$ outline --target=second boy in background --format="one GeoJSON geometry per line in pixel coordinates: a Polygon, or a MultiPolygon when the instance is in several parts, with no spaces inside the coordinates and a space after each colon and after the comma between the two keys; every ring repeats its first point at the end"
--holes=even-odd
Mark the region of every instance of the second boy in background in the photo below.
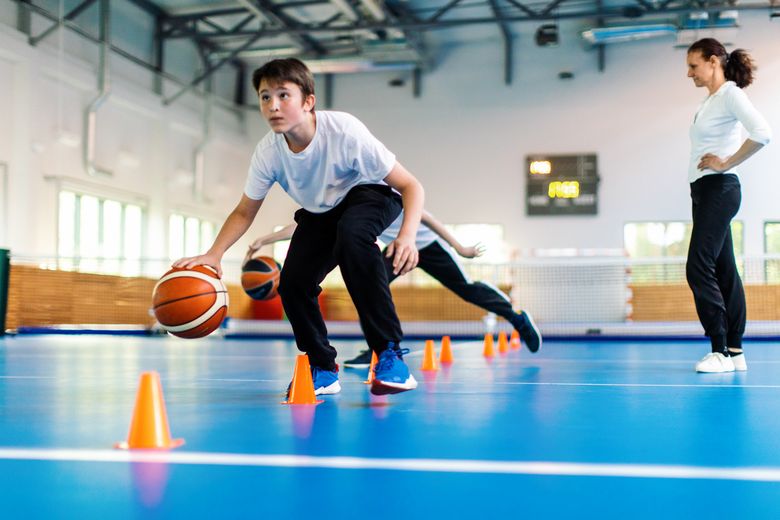
{"type": "MultiPolygon", "coordinates": [[[[516,329],[527,348],[534,353],[538,351],[542,343],[542,337],[531,316],[525,310],[518,313],[513,310],[509,297],[494,286],[480,281],[473,281],[468,277],[452,252],[450,245],[460,255],[467,258],[479,257],[484,250],[478,246],[464,246],[431,214],[424,210],[421,223],[416,236],[416,244],[419,254],[418,266],[464,300],[506,319],[516,329]]],[[[250,246],[247,255],[247,260],[258,250],[265,245],[291,238],[296,228],[296,224],[291,224],[278,231],[256,239],[250,246]]],[[[403,213],[379,236],[379,240],[391,245],[399,233],[403,220],[403,213]]],[[[368,368],[371,360],[371,349],[360,352],[355,358],[343,362],[345,367],[356,368],[368,368]]],[[[392,250],[388,246],[384,255],[387,277],[391,283],[400,275],[394,272],[392,262],[392,250]]]]}

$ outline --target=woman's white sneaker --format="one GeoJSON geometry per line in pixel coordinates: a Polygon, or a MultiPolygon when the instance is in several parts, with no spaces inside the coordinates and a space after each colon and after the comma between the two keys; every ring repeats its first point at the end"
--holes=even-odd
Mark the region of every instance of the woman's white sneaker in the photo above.
{"type": "Polygon", "coordinates": [[[717,352],[712,352],[703,357],[696,365],[696,372],[705,373],[723,373],[735,371],[735,365],[731,358],[717,352]]]}
{"type": "Polygon", "coordinates": [[[737,371],[747,371],[747,366],[745,356],[744,354],[740,354],[736,355],[731,355],[730,358],[732,361],[736,372],[737,371]]]}

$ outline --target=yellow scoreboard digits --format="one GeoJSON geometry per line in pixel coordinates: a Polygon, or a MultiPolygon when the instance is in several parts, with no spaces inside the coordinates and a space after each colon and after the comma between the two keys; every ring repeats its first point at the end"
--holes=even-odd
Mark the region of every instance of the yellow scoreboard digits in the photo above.
{"type": "Polygon", "coordinates": [[[598,206],[598,191],[599,179],[596,154],[562,155],[533,154],[526,157],[526,214],[530,216],[577,215],[596,215],[598,206]]]}
{"type": "Polygon", "coordinates": [[[549,183],[548,190],[548,198],[577,198],[580,194],[580,186],[578,181],[554,181],[549,183]]]}

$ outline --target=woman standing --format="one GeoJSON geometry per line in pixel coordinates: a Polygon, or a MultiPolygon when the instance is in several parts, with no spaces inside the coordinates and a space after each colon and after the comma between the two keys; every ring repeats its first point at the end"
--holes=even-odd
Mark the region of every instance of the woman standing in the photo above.
{"type": "Polygon", "coordinates": [[[772,133],[765,120],[753,106],[742,89],[751,84],[755,67],[749,54],[740,48],[728,54],[722,43],[707,37],[692,44],[687,53],[688,75],[697,87],[705,87],[709,93],[695,114],[690,130],[692,148],[689,169],[692,202],[693,226],[686,267],[687,281],[692,290],[699,319],[711,341],[712,351],[697,363],[695,371],[710,373],[748,370],[741,345],[746,321],[746,308],[744,290],[736,267],[730,225],[739,208],[741,200],[740,182],[735,168],[769,142],[772,133]],[[743,126],[748,135],[747,139],[742,138],[743,126]]]}

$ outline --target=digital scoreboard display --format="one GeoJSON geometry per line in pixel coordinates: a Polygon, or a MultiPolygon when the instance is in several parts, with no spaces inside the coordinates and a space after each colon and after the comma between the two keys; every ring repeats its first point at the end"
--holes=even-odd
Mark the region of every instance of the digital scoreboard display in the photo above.
{"type": "Polygon", "coordinates": [[[597,167],[597,158],[595,154],[566,155],[539,155],[528,155],[526,162],[526,214],[530,216],[539,215],[596,215],[598,207],[598,187],[599,179],[597,167]]]}

